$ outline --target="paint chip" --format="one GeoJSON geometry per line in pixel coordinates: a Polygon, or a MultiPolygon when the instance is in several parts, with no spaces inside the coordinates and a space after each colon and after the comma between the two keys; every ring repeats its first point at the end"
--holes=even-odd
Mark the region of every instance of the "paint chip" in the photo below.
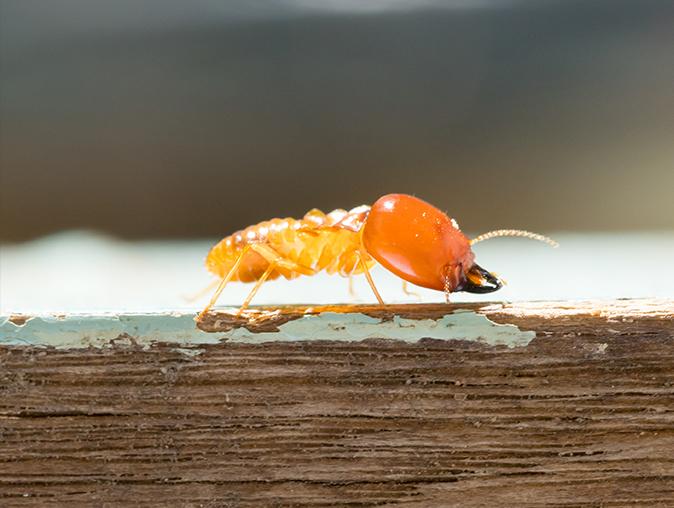
{"type": "Polygon", "coordinates": [[[17,326],[23,326],[33,317],[26,315],[11,315],[7,320],[17,326]]]}

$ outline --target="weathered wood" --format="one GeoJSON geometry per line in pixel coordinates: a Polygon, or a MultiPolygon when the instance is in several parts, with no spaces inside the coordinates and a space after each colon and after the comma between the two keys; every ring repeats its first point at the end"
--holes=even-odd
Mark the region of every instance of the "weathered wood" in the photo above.
{"type": "Polygon", "coordinates": [[[626,299],[612,301],[542,302],[492,303],[404,304],[388,305],[366,304],[306,305],[262,306],[248,309],[239,316],[236,309],[225,311],[212,311],[196,322],[199,328],[207,332],[229,331],[234,328],[243,327],[255,332],[273,331],[283,324],[307,315],[314,315],[328,312],[343,313],[360,313],[386,320],[396,316],[412,319],[436,319],[456,311],[473,311],[500,323],[520,324],[529,329],[536,329],[539,325],[548,326],[595,326],[604,327],[619,321],[629,323],[635,320],[661,324],[668,328],[668,320],[674,318],[674,299],[626,299]]]}
{"type": "MultiPolygon", "coordinates": [[[[68,350],[13,346],[0,349],[0,506],[91,505],[257,506],[274,505],[367,506],[377,504],[415,506],[603,506],[672,505],[674,498],[674,330],[672,301],[619,301],[610,303],[563,304],[553,303],[466,306],[495,320],[536,331],[536,337],[524,348],[491,347],[478,342],[426,340],[413,344],[394,341],[269,343],[260,345],[225,343],[197,346],[193,356],[162,342],[145,349],[120,341],[111,347],[68,350]]],[[[436,312],[431,306],[385,310],[430,316],[436,312]]],[[[207,318],[231,320],[217,326],[240,326],[222,313],[207,318]]]]}

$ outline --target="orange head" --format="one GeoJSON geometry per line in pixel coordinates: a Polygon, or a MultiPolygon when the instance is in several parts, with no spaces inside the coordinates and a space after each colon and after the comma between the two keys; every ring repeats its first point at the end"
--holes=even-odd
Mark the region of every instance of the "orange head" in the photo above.
{"type": "Polygon", "coordinates": [[[433,206],[413,196],[402,194],[389,194],[378,199],[372,206],[363,229],[363,243],[368,253],[383,266],[401,278],[416,285],[449,293],[457,291],[484,293],[495,291],[502,287],[502,282],[496,277],[484,270],[475,263],[470,241],[461,231],[455,221],[433,206]]]}

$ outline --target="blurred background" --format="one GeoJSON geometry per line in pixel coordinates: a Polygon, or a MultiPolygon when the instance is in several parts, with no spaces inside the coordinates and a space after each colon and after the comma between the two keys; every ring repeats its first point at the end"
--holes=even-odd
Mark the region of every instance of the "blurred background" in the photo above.
{"type": "MultiPolygon", "coordinates": [[[[68,230],[88,230],[125,239],[217,239],[239,228],[274,216],[300,216],[313,206],[327,210],[370,203],[387,192],[413,193],[449,212],[470,233],[510,226],[546,232],[638,232],[674,230],[674,2],[663,0],[518,0],[115,0],[0,0],[0,241],[6,246],[68,230]]],[[[5,256],[3,279],[23,272],[5,256]]],[[[37,261],[24,273],[35,275],[37,261]]]]}
{"type": "Polygon", "coordinates": [[[2,242],[20,241],[65,229],[94,229],[128,238],[215,237],[268,217],[303,214],[309,208],[350,208],[392,191],[417,194],[451,213],[466,230],[479,231],[501,227],[523,227],[547,231],[674,229],[674,2],[663,0],[616,1],[478,0],[227,0],[119,0],[112,2],[81,0],[0,0],[0,137],[2,242]]]}

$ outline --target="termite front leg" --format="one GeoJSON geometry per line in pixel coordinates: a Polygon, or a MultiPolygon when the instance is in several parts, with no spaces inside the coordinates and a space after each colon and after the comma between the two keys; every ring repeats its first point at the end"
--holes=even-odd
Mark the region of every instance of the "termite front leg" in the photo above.
{"type": "Polygon", "coordinates": [[[403,279],[402,284],[402,290],[404,294],[410,296],[414,296],[417,300],[421,300],[421,296],[420,294],[409,289],[409,283],[403,279]]]}
{"type": "Polygon", "coordinates": [[[377,300],[380,305],[385,305],[385,304],[380,294],[375,285],[368,268],[366,263],[364,260],[364,256],[363,252],[359,251],[358,254],[358,259],[365,276],[377,300]]]}

